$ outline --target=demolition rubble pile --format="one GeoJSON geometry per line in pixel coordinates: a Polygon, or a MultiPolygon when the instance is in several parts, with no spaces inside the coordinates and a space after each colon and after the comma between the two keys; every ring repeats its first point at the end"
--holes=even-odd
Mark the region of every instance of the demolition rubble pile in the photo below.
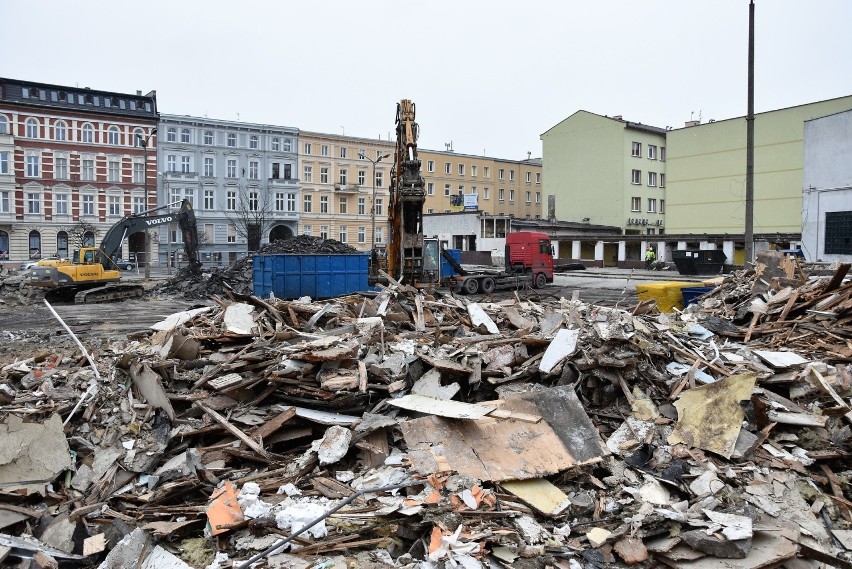
{"type": "Polygon", "coordinates": [[[737,273],[685,311],[663,315],[642,304],[626,310],[589,305],[576,298],[547,304],[516,298],[494,303],[427,294],[394,282],[374,299],[351,295],[326,302],[288,301],[233,294],[214,298],[214,305],[181,313],[92,356],[50,352],[0,369],[0,527],[0,559],[32,558],[37,567],[243,567],[580,568],[669,566],[675,568],[852,567],[850,436],[852,392],[852,286],[843,280],[848,266],[825,278],[778,275],[759,265],[757,271],[737,273]]]}
{"type": "MultiPolygon", "coordinates": [[[[188,299],[208,299],[215,295],[224,295],[229,290],[242,294],[251,294],[253,286],[253,257],[247,256],[224,268],[213,267],[210,271],[195,276],[184,269],[174,278],[154,289],[154,294],[182,297],[188,299]]],[[[349,254],[358,252],[355,248],[336,240],[304,235],[300,235],[286,239],[274,241],[262,247],[258,254],[349,254]]]]}

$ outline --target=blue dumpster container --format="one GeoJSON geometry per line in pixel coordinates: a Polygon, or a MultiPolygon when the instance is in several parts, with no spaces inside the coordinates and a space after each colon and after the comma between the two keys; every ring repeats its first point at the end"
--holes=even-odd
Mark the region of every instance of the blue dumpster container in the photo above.
{"type": "Polygon", "coordinates": [[[695,302],[698,297],[711,291],[716,287],[685,287],[681,289],[683,299],[683,303],[684,307],[695,302]]]}
{"type": "Polygon", "coordinates": [[[368,289],[368,276],[369,254],[308,254],[302,255],[280,254],[255,255],[253,259],[253,295],[263,298],[273,294],[278,298],[292,299],[308,296],[314,299],[330,298],[368,289]]]}
{"type": "MultiPolygon", "coordinates": [[[[441,277],[445,278],[453,276],[457,274],[450,263],[442,256],[441,259],[441,277]]],[[[456,263],[461,264],[461,249],[447,249],[446,251],[456,263]]]]}

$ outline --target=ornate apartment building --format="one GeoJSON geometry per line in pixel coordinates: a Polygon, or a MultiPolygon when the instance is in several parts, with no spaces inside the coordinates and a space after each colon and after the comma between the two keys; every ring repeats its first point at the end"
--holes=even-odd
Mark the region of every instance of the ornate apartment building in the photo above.
{"type": "MultiPolygon", "coordinates": [[[[155,92],[129,94],[0,78],[0,258],[15,260],[35,259],[56,255],[67,258],[75,245],[70,238],[84,228],[85,242],[96,244],[109,228],[129,212],[141,212],[156,206],[156,156],[147,154],[142,145],[156,146],[157,104],[155,92]]],[[[124,252],[144,252],[144,235],[133,235],[124,245],[124,252]]]]}
{"type": "MultiPolygon", "coordinates": [[[[158,159],[160,170],[157,183],[161,204],[177,204],[186,197],[194,205],[200,238],[200,255],[203,263],[228,264],[248,251],[248,226],[255,225],[261,228],[260,243],[292,236],[299,232],[301,192],[297,169],[299,130],[295,128],[175,115],[162,115],[159,127],[158,159]]],[[[165,264],[167,257],[182,252],[181,233],[176,224],[160,228],[158,254],[161,262],[165,264]]]]}

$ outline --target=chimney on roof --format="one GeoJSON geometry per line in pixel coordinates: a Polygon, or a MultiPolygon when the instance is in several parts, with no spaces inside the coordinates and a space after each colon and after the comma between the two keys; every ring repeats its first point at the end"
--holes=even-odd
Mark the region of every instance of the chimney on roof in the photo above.
{"type": "Polygon", "coordinates": [[[685,121],[685,127],[689,127],[696,126],[700,125],[700,121],[696,120],[685,121]]]}
{"type": "Polygon", "coordinates": [[[612,118],[615,120],[622,121],[623,119],[622,115],[614,115],[612,118]]]}
{"type": "Polygon", "coordinates": [[[137,90],[136,92],[137,96],[141,96],[142,95],[142,91],[141,90],[137,90]]]}

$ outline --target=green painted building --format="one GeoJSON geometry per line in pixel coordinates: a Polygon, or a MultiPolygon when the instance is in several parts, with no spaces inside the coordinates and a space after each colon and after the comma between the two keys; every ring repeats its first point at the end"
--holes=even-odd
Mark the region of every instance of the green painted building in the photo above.
{"type": "Polygon", "coordinates": [[[628,234],[651,235],[665,233],[666,150],[667,130],[624,120],[619,116],[608,117],[581,110],[568,117],[542,134],[544,191],[548,198],[547,216],[563,221],[620,227],[628,234]],[[556,201],[552,208],[550,200],[556,201]]]}
{"type": "MultiPolygon", "coordinates": [[[[746,119],[737,118],[689,126],[668,132],[666,207],[666,229],[668,234],[743,234],[745,230],[746,119]]],[[[797,234],[802,232],[802,206],[805,121],[852,108],[852,96],[839,98],[756,114],[755,119],[754,200],[754,230],[755,234],[780,233],[797,234]]],[[[545,148],[545,173],[547,166],[547,156],[545,148]]]]}

